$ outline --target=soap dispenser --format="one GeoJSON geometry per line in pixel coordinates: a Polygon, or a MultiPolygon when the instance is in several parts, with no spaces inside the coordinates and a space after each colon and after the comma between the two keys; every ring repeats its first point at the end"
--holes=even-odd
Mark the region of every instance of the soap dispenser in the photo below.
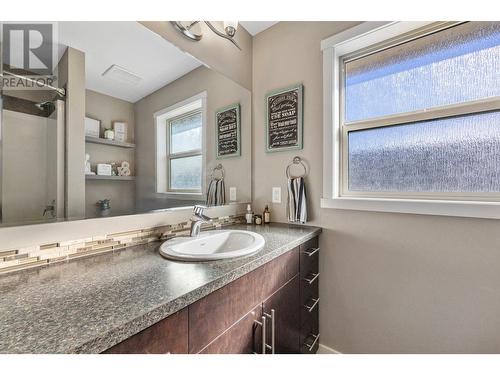
{"type": "Polygon", "coordinates": [[[245,215],[246,223],[248,224],[252,224],[253,222],[253,214],[251,206],[251,204],[248,204],[247,207],[247,211],[245,215]]]}
{"type": "Polygon", "coordinates": [[[264,224],[269,224],[271,221],[271,214],[269,210],[268,205],[266,205],[263,214],[263,220],[264,224]]]}

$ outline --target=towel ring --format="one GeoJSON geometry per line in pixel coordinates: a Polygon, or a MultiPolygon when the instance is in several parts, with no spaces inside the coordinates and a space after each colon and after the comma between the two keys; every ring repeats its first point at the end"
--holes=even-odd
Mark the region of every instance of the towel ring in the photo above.
{"type": "Polygon", "coordinates": [[[220,180],[224,179],[225,171],[223,166],[221,165],[223,164],[219,164],[215,167],[214,167],[212,171],[210,176],[212,180],[213,179],[220,180]],[[214,175],[216,172],[220,172],[220,177],[214,177],[214,175]]]}
{"type": "Polygon", "coordinates": [[[296,156],[292,159],[294,160],[289,164],[288,165],[286,169],[286,174],[287,178],[292,178],[292,177],[290,173],[290,167],[294,165],[300,165],[303,167],[304,171],[302,175],[294,177],[296,178],[301,177],[305,177],[307,174],[307,168],[306,166],[300,157],[296,156]]]}

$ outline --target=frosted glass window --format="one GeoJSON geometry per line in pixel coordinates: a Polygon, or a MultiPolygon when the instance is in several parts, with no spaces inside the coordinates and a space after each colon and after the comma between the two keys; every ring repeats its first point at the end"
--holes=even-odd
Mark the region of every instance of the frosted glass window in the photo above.
{"type": "Polygon", "coordinates": [[[188,151],[196,149],[201,149],[202,141],[202,116],[201,112],[197,112],[171,121],[170,132],[171,130],[171,152],[176,153],[188,151]]]}
{"type": "Polygon", "coordinates": [[[202,159],[201,155],[196,156],[173,159],[170,162],[170,179],[171,189],[178,190],[201,190],[202,170],[202,159]]]}
{"type": "Polygon", "coordinates": [[[350,191],[401,192],[500,192],[500,111],[407,124],[348,132],[348,185],[350,191]]]}
{"type": "Polygon", "coordinates": [[[351,122],[397,114],[492,97],[500,96],[500,22],[468,22],[354,60],[345,62],[345,122],[351,122]]]}

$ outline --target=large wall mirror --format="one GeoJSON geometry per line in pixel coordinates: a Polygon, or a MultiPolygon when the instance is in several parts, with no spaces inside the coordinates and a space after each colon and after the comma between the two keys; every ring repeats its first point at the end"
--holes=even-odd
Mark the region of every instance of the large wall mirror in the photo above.
{"type": "MultiPolygon", "coordinates": [[[[251,200],[251,92],[223,75],[212,70],[138,22],[61,22],[53,24],[55,45],[52,73],[57,79],[35,87],[27,87],[36,80],[39,73],[13,61],[12,56],[2,56],[2,78],[10,77],[9,85],[1,88],[1,146],[0,153],[1,225],[5,226],[123,215],[190,206],[195,204],[218,205],[247,202],[251,200]]],[[[25,38],[12,34],[10,44],[23,43],[25,38]]]]}

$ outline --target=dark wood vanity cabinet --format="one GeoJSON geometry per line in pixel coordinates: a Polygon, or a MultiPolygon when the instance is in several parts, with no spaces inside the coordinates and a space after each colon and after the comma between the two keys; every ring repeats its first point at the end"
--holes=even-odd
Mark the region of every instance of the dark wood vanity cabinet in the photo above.
{"type": "Polygon", "coordinates": [[[176,354],[184,354],[188,353],[188,314],[187,307],[179,311],[142,331],[105,351],[104,354],[165,354],[169,353],[176,354]]]}
{"type": "Polygon", "coordinates": [[[252,354],[261,350],[262,336],[262,332],[261,328],[257,322],[260,318],[262,314],[262,309],[261,305],[257,305],[253,310],[248,313],[220,335],[199,352],[201,354],[252,354]]]}
{"type": "Polygon", "coordinates": [[[204,354],[239,353],[277,354],[286,353],[313,353],[317,351],[319,338],[318,315],[319,306],[318,289],[318,238],[316,237],[202,298],[182,310],[109,349],[104,353],[200,353],[204,354]]]}
{"type": "Polygon", "coordinates": [[[294,353],[298,353],[300,348],[300,328],[297,323],[300,319],[300,295],[299,291],[300,283],[299,275],[297,275],[262,303],[263,313],[266,318],[267,329],[266,330],[267,341],[273,348],[273,334],[274,336],[274,352],[278,354],[294,353]]]}
{"type": "Polygon", "coordinates": [[[300,304],[301,308],[300,319],[301,332],[300,337],[300,352],[306,354],[316,353],[319,346],[319,339],[320,335],[319,330],[319,271],[319,237],[314,237],[300,246],[300,274],[301,278],[300,293],[300,304]]]}

